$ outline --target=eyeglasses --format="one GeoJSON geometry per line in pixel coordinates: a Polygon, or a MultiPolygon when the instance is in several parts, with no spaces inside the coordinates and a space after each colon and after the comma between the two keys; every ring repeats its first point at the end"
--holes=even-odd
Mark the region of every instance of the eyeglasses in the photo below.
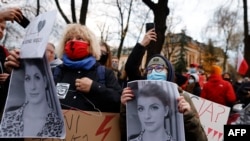
{"type": "Polygon", "coordinates": [[[147,69],[147,74],[153,73],[152,72],[153,68],[156,72],[160,72],[163,71],[165,67],[162,65],[158,65],[154,66],[155,67],[151,66],[147,67],[146,71],[147,69]]]}

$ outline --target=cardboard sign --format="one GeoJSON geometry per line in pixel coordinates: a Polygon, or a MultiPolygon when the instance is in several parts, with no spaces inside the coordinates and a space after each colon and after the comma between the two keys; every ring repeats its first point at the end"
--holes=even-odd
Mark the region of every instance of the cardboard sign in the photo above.
{"type": "Polygon", "coordinates": [[[59,100],[57,96],[53,78],[50,66],[45,55],[44,56],[45,52],[48,41],[49,35],[52,29],[56,16],[56,11],[51,11],[42,14],[33,19],[28,26],[21,48],[20,57],[21,55],[20,64],[21,64],[19,68],[14,68],[11,75],[8,93],[1,122],[0,133],[1,138],[24,138],[43,137],[48,138],[48,137],[64,139],[65,137],[65,129],[63,117],[59,100]],[[32,117],[29,113],[33,114],[36,110],[40,112],[36,116],[36,118],[32,117]]]}
{"type": "Polygon", "coordinates": [[[200,120],[202,124],[207,135],[209,141],[222,141],[223,139],[223,128],[224,126],[227,122],[229,116],[230,108],[226,106],[210,101],[197,96],[187,92],[185,92],[189,94],[200,117],[200,120]]]}
{"type": "Polygon", "coordinates": [[[86,111],[85,111],[63,110],[64,118],[66,129],[66,138],[64,139],[37,139],[39,138],[35,139],[36,138],[25,139],[25,141],[120,141],[120,131],[119,122],[120,114],[118,113],[102,113],[86,111]]]}

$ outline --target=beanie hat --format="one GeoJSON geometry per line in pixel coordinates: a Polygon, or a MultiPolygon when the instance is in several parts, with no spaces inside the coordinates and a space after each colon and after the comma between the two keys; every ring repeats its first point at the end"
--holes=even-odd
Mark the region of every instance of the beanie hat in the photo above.
{"type": "Polygon", "coordinates": [[[151,58],[147,66],[147,67],[153,65],[162,65],[167,68],[168,68],[165,61],[160,57],[156,56],[152,58],[151,58]]]}
{"type": "Polygon", "coordinates": [[[199,78],[198,74],[194,73],[193,72],[190,76],[194,77],[195,81],[195,82],[199,82],[199,78]]]}
{"type": "Polygon", "coordinates": [[[216,65],[212,65],[211,70],[211,74],[217,75],[221,75],[222,73],[222,69],[218,66],[216,65]]]}
{"type": "Polygon", "coordinates": [[[168,71],[167,76],[167,81],[174,82],[174,76],[175,78],[174,69],[172,65],[165,57],[160,54],[156,54],[154,55],[153,55],[146,66],[148,67],[149,66],[155,64],[160,64],[167,68],[168,71]]]}
{"type": "Polygon", "coordinates": [[[189,65],[191,66],[189,67],[198,67],[198,64],[193,63],[189,65]]]}

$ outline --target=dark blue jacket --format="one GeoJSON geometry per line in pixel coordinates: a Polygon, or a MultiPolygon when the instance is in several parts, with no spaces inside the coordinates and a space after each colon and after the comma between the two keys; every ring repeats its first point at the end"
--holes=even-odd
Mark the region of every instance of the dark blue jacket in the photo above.
{"type": "Polygon", "coordinates": [[[89,70],[82,70],[76,69],[78,70],[71,69],[63,65],[58,66],[61,70],[60,72],[55,79],[55,83],[66,83],[70,84],[70,86],[66,96],[65,99],[60,99],[61,104],[63,109],[77,109],[89,111],[97,111],[99,110],[103,112],[119,112],[120,110],[120,98],[122,90],[112,70],[105,68],[105,84],[98,82],[98,76],[97,69],[98,63],[97,63],[89,70]],[[93,82],[89,93],[85,93],[76,91],[75,82],[76,78],[81,78],[83,77],[87,77],[94,81],[93,82]]]}

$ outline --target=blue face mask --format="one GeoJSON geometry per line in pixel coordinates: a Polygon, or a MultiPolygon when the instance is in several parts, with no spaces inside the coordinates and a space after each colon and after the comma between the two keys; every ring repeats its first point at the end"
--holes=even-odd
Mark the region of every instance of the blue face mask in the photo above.
{"type": "Polygon", "coordinates": [[[147,75],[147,80],[167,80],[166,72],[165,71],[157,72],[153,69],[151,73],[147,75]]]}
{"type": "Polygon", "coordinates": [[[196,68],[190,68],[189,71],[191,73],[196,73],[196,68]]]}

